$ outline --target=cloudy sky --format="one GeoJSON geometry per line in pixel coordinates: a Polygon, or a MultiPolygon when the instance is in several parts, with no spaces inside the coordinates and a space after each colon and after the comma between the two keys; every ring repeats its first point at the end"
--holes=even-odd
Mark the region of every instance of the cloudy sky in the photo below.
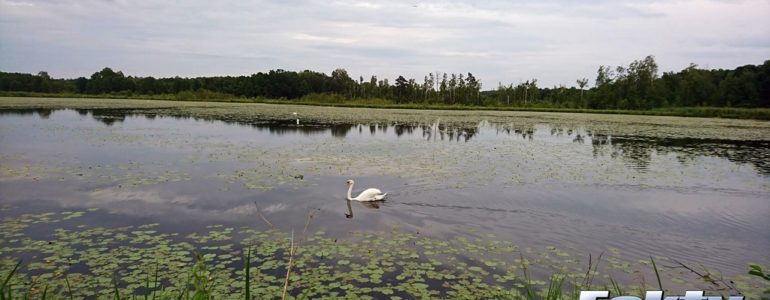
{"type": "Polygon", "coordinates": [[[770,0],[679,0],[657,1],[625,0],[428,1],[416,0],[356,1],[282,0],[233,1],[187,0],[0,0],[0,70],[33,73],[44,70],[56,77],[89,76],[107,65],[128,75],[173,76],[244,75],[272,69],[331,71],[336,68],[345,68],[354,77],[375,75],[392,79],[399,75],[421,79],[429,72],[471,72],[482,80],[485,89],[497,86],[498,82],[516,83],[536,77],[541,86],[574,85],[577,78],[588,77],[592,83],[599,65],[624,65],[650,54],[655,55],[661,71],[680,70],[692,62],[708,68],[731,68],[746,64],[759,64],[770,58],[770,0]]]}

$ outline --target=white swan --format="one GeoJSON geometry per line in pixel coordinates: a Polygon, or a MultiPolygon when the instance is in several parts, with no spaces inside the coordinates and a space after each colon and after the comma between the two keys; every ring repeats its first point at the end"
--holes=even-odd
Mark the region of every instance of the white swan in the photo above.
{"type": "Polygon", "coordinates": [[[353,198],[351,195],[354,183],[354,180],[347,180],[348,189],[347,196],[347,200],[362,201],[375,201],[384,200],[387,194],[382,192],[381,190],[375,188],[371,188],[367,189],[360,193],[357,197],[353,198]]]}

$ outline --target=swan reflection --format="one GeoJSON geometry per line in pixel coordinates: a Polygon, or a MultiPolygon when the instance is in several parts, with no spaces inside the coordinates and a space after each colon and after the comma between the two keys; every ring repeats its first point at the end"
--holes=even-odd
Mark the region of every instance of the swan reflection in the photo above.
{"type": "MultiPolygon", "coordinates": [[[[360,205],[369,209],[379,209],[380,207],[380,202],[384,202],[382,201],[371,201],[369,202],[358,202],[360,205]]],[[[345,200],[347,207],[347,212],[345,213],[345,217],[349,219],[353,218],[352,202],[354,201],[349,200],[345,200]]]]}

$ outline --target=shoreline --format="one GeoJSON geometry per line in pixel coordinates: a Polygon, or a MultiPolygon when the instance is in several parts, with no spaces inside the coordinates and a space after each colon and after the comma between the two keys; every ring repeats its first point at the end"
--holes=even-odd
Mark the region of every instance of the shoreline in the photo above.
{"type": "Polygon", "coordinates": [[[441,110],[452,111],[508,111],[592,114],[659,116],[710,118],[731,119],[744,119],[770,121],[770,108],[705,107],[670,107],[645,110],[601,109],[576,108],[544,107],[531,106],[523,107],[483,106],[450,105],[432,104],[420,104],[412,103],[406,104],[384,103],[365,103],[369,100],[352,100],[338,103],[294,100],[249,98],[213,99],[199,99],[189,100],[175,99],[173,95],[141,96],[107,95],[55,94],[20,93],[0,93],[0,98],[45,98],[68,99],[112,99],[163,101],[190,102],[241,103],[253,103],[283,105],[293,105],[331,107],[389,109],[441,110]]]}

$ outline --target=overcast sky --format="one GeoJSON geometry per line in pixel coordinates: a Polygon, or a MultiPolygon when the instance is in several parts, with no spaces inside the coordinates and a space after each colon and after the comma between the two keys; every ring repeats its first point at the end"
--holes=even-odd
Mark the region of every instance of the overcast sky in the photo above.
{"type": "Polygon", "coordinates": [[[760,64],[770,58],[770,0],[704,0],[636,1],[632,0],[474,1],[327,1],[305,0],[225,1],[198,0],[180,1],[126,0],[0,0],[0,71],[35,73],[44,69],[54,77],[88,76],[106,66],[131,75],[164,77],[173,76],[246,75],[271,69],[301,70],[308,69],[329,73],[336,68],[346,68],[352,77],[376,75],[391,79],[399,75],[420,80],[429,72],[472,73],[483,81],[484,89],[494,88],[499,83],[516,83],[536,77],[541,86],[574,85],[577,78],[588,77],[592,85],[599,65],[624,65],[650,54],[655,55],[661,71],[680,70],[692,62],[708,68],[731,68],[746,64],[760,64]]]}

